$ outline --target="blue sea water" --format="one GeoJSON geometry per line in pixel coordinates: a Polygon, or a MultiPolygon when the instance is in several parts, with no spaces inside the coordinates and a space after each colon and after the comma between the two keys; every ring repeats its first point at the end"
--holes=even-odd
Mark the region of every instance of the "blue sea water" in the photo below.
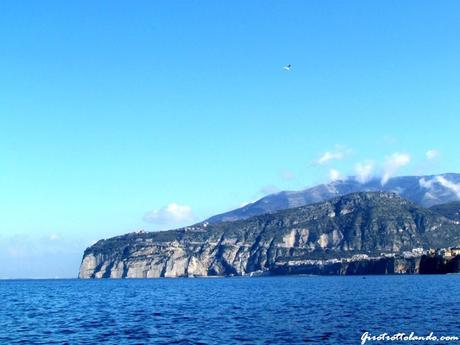
{"type": "MultiPolygon", "coordinates": [[[[441,276],[360,276],[310,277],[294,276],[251,278],[125,280],[0,280],[0,294],[2,301],[0,312],[0,344],[299,344],[303,343],[332,344],[359,344],[362,333],[367,331],[372,334],[405,332],[425,335],[431,332],[438,336],[447,335],[460,336],[460,275],[441,276]]],[[[382,342],[367,342],[367,344],[382,344],[382,342]]],[[[426,342],[435,345],[443,342],[426,342]]],[[[403,342],[418,344],[425,342],[403,342]]]]}

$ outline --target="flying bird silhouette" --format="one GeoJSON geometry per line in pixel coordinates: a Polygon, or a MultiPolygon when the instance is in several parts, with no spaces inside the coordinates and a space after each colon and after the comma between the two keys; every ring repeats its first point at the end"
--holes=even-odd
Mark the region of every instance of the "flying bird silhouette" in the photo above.
{"type": "Polygon", "coordinates": [[[285,66],[284,65],[283,69],[289,71],[291,70],[291,64],[289,64],[285,66]]]}

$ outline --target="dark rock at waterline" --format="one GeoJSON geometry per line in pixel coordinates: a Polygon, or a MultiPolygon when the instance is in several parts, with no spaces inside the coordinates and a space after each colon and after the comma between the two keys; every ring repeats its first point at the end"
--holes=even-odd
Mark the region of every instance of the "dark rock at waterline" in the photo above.
{"type": "Polygon", "coordinates": [[[423,255],[420,260],[420,274],[441,274],[456,273],[460,273],[460,254],[452,258],[448,258],[436,255],[432,256],[433,255],[423,255]]]}

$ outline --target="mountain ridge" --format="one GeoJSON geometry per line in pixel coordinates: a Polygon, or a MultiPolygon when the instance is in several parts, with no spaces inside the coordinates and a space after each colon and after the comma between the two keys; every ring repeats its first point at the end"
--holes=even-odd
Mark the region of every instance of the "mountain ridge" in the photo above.
{"type": "Polygon", "coordinates": [[[212,223],[242,219],[246,219],[250,217],[266,213],[271,213],[276,211],[310,204],[327,200],[337,196],[341,196],[357,192],[376,192],[380,191],[385,192],[394,192],[400,195],[404,198],[426,207],[437,205],[460,200],[460,174],[452,173],[444,173],[446,174],[414,176],[402,176],[390,178],[383,186],[380,178],[373,178],[363,183],[359,181],[356,177],[350,177],[344,180],[335,181],[325,184],[321,184],[299,191],[283,191],[268,195],[254,202],[230,211],[215,215],[205,220],[205,222],[212,223]]]}

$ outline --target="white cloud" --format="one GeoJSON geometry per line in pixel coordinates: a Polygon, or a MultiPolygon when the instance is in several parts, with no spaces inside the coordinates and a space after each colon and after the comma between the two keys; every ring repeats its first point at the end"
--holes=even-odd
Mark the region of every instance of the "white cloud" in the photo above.
{"type": "Polygon", "coordinates": [[[365,162],[363,163],[359,163],[355,165],[355,170],[356,180],[361,183],[365,183],[369,181],[372,177],[372,174],[374,170],[374,163],[370,162],[365,162]]]}
{"type": "Polygon", "coordinates": [[[317,161],[316,160],[317,164],[322,165],[330,161],[335,159],[339,160],[343,158],[343,157],[342,153],[338,152],[332,152],[328,151],[328,152],[323,153],[317,161]]]}
{"type": "Polygon", "coordinates": [[[402,167],[405,166],[410,163],[411,159],[410,154],[396,152],[390,156],[387,157],[384,164],[384,172],[382,177],[381,182],[382,185],[386,184],[391,177],[402,167]]]}
{"type": "Polygon", "coordinates": [[[338,170],[334,169],[330,169],[329,172],[329,179],[332,181],[334,181],[342,179],[342,175],[341,174],[338,170]]]}
{"type": "Polygon", "coordinates": [[[439,155],[439,151],[435,149],[431,149],[427,151],[426,154],[425,153],[427,159],[430,160],[436,159],[439,155]]]}
{"type": "Polygon", "coordinates": [[[435,181],[434,179],[428,180],[424,179],[426,178],[421,178],[419,181],[420,186],[426,189],[431,189],[435,181]]]}
{"type": "Polygon", "coordinates": [[[335,150],[325,152],[314,162],[319,165],[323,165],[333,160],[341,160],[351,153],[351,149],[344,147],[345,146],[336,145],[336,146],[335,150]]]}
{"type": "Polygon", "coordinates": [[[151,223],[158,224],[175,224],[187,221],[191,221],[193,219],[193,215],[192,208],[187,205],[181,205],[174,202],[162,208],[151,210],[144,215],[144,221],[151,223]]]}
{"type": "Polygon", "coordinates": [[[451,181],[450,181],[443,176],[439,175],[429,180],[422,178],[419,181],[420,186],[421,186],[426,189],[430,190],[433,188],[434,184],[438,184],[450,190],[457,195],[458,198],[460,198],[460,183],[455,183],[451,181]]]}
{"type": "Polygon", "coordinates": [[[445,177],[441,176],[437,176],[436,179],[436,181],[444,187],[449,189],[456,194],[459,199],[460,197],[460,183],[458,184],[457,184],[446,179],[445,177]]]}

